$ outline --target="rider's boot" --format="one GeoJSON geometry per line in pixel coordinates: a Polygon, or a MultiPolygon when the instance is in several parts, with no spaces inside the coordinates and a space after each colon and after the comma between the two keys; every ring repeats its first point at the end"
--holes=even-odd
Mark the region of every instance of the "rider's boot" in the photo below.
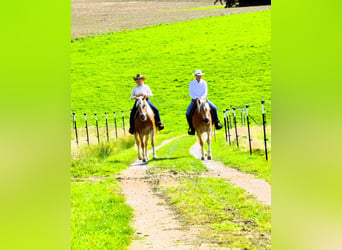
{"type": "Polygon", "coordinates": [[[159,131],[165,128],[164,127],[164,126],[160,121],[156,123],[156,127],[157,127],[159,131]]]}

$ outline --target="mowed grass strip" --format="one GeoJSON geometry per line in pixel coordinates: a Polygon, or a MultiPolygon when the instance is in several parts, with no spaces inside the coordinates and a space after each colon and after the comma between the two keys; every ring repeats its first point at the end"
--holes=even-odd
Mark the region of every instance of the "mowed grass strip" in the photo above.
{"type": "Polygon", "coordinates": [[[117,182],[111,178],[105,181],[93,182],[72,182],[71,185],[71,233],[72,237],[71,246],[72,249],[127,249],[131,241],[131,237],[133,230],[129,224],[133,216],[132,209],[125,204],[124,198],[120,195],[120,191],[117,182]]]}
{"type": "Polygon", "coordinates": [[[175,174],[193,174],[202,172],[206,171],[206,167],[202,163],[200,160],[196,159],[190,154],[189,149],[196,141],[198,137],[191,137],[186,135],[179,138],[173,141],[168,144],[157,150],[157,160],[151,160],[148,164],[151,173],[155,173],[167,171],[170,171],[175,174]]]}
{"type": "Polygon", "coordinates": [[[221,133],[218,137],[217,141],[212,143],[212,147],[213,157],[214,160],[221,161],[224,165],[238,169],[242,172],[254,174],[257,178],[264,179],[271,185],[271,161],[266,161],[265,156],[265,151],[261,149],[254,149],[251,156],[248,149],[237,148],[235,140],[231,146],[224,139],[221,133]]]}
{"type": "Polygon", "coordinates": [[[204,228],[204,231],[200,230],[202,239],[208,242],[225,245],[233,248],[246,249],[270,249],[271,217],[271,211],[269,207],[258,202],[248,196],[245,191],[234,186],[221,179],[215,178],[183,178],[178,185],[172,187],[164,188],[164,193],[170,203],[182,217],[185,223],[190,226],[204,228]]]}
{"type": "Polygon", "coordinates": [[[203,77],[208,83],[208,97],[219,109],[219,114],[222,120],[222,110],[230,106],[241,107],[245,105],[260,104],[261,99],[271,101],[271,10],[207,18],[169,24],[163,24],[145,28],[91,37],[72,41],[71,68],[71,108],[78,114],[85,112],[91,114],[125,110],[130,110],[133,104],[129,97],[135,84],[133,78],[137,73],[141,73],[147,77],[145,83],[151,87],[154,95],[151,100],[160,110],[161,118],[165,125],[164,133],[169,130],[186,132],[187,124],[185,117],[185,113],[190,101],[188,93],[188,84],[193,78],[192,73],[199,68],[207,74],[203,77]]]}

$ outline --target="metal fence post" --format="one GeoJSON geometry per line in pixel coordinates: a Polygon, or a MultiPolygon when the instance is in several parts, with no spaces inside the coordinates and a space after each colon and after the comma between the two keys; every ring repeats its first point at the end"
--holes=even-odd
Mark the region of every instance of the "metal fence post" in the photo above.
{"type": "Polygon", "coordinates": [[[266,117],[264,105],[264,100],[261,101],[262,107],[262,112],[263,126],[264,138],[265,150],[266,160],[268,160],[267,149],[267,144],[266,129],[265,127],[266,123],[266,117]]]}
{"type": "Polygon", "coordinates": [[[125,128],[124,115],[124,111],[121,111],[122,115],[123,128],[124,134],[125,136],[125,128]]]}
{"type": "Polygon", "coordinates": [[[226,112],[224,109],[223,113],[224,117],[224,121],[225,133],[225,139],[227,143],[227,133],[226,118],[226,112]]]}
{"type": "Polygon", "coordinates": [[[233,106],[232,110],[233,108],[233,116],[235,129],[236,137],[237,147],[239,147],[238,136],[237,128],[236,121],[236,116],[235,109],[233,106]]]}
{"type": "Polygon", "coordinates": [[[252,155],[252,151],[251,140],[252,142],[250,135],[249,119],[248,110],[249,105],[246,105],[246,110],[247,122],[248,134],[249,146],[250,150],[250,154],[252,155]]]}
{"type": "Polygon", "coordinates": [[[106,125],[106,129],[107,141],[109,141],[109,136],[108,125],[107,112],[105,112],[106,125]]]}
{"type": "Polygon", "coordinates": [[[73,110],[73,115],[74,127],[76,139],[77,146],[78,144],[78,138],[77,127],[75,113],[73,110]]]}
{"type": "Polygon", "coordinates": [[[243,113],[242,115],[243,109],[241,108],[240,110],[241,122],[242,127],[244,125],[243,122],[243,113]]]}
{"type": "Polygon", "coordinates": [[[85,125],[87,137],[88,146],[89,144],[89,138],[88,129],[87,120],[86,113],[84,113],[85,119],[85,125]]]}
{"type": "Polygon", "coordinates": [[[116,134],[116,139],[118,139],[117,128],[116,116],[116,112],[113,112],[114,116],[115,132],[116,134]]]}
{"type": "Polygon", "coordinates": [[[99,133],[98,124],[97,114],[95,112],[96,123],[97,133],[98,143],[100,143],[99,133]]]}
{"type": "Polygon", "coordinates": [[[229,143],[230,146],[231,144],[230,132],[229,123],[228,114],[230,113],[227,113],[231,111],[228,109],[226,109],[226,111],[227,117],[226,115],[227,123],[227,128],[229,143]]]}

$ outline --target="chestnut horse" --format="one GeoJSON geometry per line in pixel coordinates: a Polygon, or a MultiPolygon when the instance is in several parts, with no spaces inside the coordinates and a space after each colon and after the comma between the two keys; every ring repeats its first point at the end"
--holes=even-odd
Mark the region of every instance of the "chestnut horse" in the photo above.
{"type": "Polygon", "coordinates": [[[156,130],[154,114],[146,99],[146,95],[145,97],[141,97],[136,101],[137,113],[135,120],[135,138],[138,149],[138,159],[144,162],[148,162],[148,152],[147,150],[149,137],[151,134],[151,140],[153,151],[153,159],[156,159],[155,144],[155,132],[156,130]]]}
{"type": "Polygon", "coordinates": [[[205,153],[204,144],[207,140],[208,146],[208,154],[207,159],[210,160],[212,159],[211,148],[212,125],[212,119],[210,111],[210,107],[208,101],[208,99],[203,99],[197,98],[195,103],[196,107],[194,114],[192,118],[193,125],[195,129],[201,147],[202,155],[201,160],[205,160],[205,153]]]}

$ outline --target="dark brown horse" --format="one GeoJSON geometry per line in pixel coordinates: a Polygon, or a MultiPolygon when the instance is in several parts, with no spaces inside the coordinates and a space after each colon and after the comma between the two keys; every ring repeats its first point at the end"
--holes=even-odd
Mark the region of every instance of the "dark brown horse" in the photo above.
{"type": "Polygon", "coordinates": [[[211,147],[212,125],[212,119],[210,111],[210,107],[208,101],[208,99],[203,99],[197,98],[195,103],[196,107],[193,117],[192,116],[193,125],[195,129],[201,147],[202,155],[201,159],[204,160],[205,156],[204,144],[207,140],[208,146],[208,154],[207,159],[210,160],[212,159],[211,151],[211,147]]]}
{"type": "Polygon", "coordinates": [[[137,109],[138,110],[137,115],[135,119],[135,138],[138,149],[138,159],[143,160],[143,162],[148,162],[148,152],[147,150],[149,137],[151,134],[151,140],[153,151],[153,159],[156,159],[155,144],[155,132],[156,130],[154,114],[152,110],[146,100],[146,96],[138,99],[136,103],[137,109]]]}

